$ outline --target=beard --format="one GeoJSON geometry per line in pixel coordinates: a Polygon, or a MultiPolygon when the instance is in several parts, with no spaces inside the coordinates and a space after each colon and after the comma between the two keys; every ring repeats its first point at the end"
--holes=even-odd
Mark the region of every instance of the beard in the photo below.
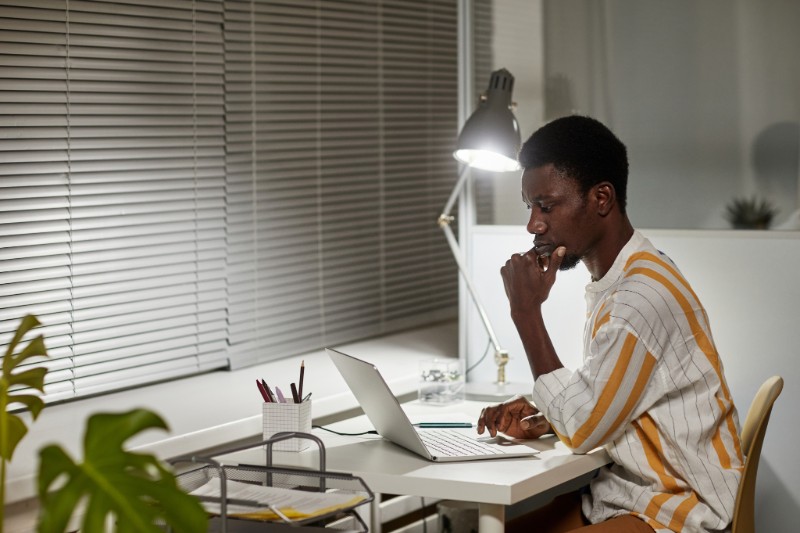
{"type": "Polygon", "coordinates": [[[575,268],[581,259],[579,255],[571,254],[567,253],[564,257],[559,267],[559,271],[566,271],[575,268]]]}

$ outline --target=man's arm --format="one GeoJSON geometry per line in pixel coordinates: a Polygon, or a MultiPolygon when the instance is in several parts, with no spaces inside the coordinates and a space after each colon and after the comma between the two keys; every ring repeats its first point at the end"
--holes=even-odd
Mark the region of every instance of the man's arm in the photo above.
{"type": "Polygon", "coordinates": [[[656,360],[636,334],[622,321],[613,318],[599,327],[591,343],[586,361],[576,371],[560,370],[542,376],[534,390],[533,399],[547,417],[558,437],[576,453],[585,453],[598,446],[616,439],[644,412],[664,395],[662,380],[652,378],[656,371],[656,360]]]}
{"type": "Polygon", "coordinates": [[[544,323],[541,307],[548,297],[565,253],[565,247],[558,247],[551,257],[537,256],[532,251],[512,256],[500,270],[511,311],[511,317],[520,336],[534,379],[564,366],[556,353],[544,323]]]}

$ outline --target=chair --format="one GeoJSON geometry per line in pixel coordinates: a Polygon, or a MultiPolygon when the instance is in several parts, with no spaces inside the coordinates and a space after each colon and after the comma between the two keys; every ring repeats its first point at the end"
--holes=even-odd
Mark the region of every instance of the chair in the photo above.
{"type": "Polygon", "coordinates": [[[742,478],[738,490],[734,510],[731,533],[755,533],[754,512],[755,494],[757,471],[764,437],[773,405],[783,388],[783,379],[779,376],[772,376],[763,383],[757,392],[752,402],[744,423],[741,436],[742,449],[745,454],[745,461],[742,478]]]}

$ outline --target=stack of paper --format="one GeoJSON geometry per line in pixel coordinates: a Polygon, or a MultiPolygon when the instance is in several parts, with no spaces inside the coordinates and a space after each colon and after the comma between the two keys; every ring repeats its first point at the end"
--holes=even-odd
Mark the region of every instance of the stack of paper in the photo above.
{"type": "MultiPolygon", "coordinates": [[[[227,485],[227,516],[232,517],[266,521],[271,520],[303,520],[350,508],[362,501],[365,497],[351,493],[323,492],[312,492],[256,485],[228,480],[227,485]],[[254,503],[245,505],[231,502],[230,500],[244,500],[254,503]]],[[[220,478],[213,478],[205,484],[189,493],[202,498],[221,498],[220,478]]],[[[221,514],[221,503],[203,501],[204,508],[211,514],[221,514]]]]}

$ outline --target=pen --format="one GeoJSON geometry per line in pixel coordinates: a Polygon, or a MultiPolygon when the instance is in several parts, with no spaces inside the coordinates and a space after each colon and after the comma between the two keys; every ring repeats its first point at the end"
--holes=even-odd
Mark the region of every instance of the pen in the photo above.
{"type": "Polygon", "coordinates": [[[276,399],[272,392],[265,381],[261,378],[261,383],[269,399],[268,401],[271,402],[276,403],[276,399]]]}
{"type": "Polygon", "coordinates": [[[256,382],[260,393],[265,403],[270,403],[270,400],[268,394],[261,383],[260,383],[258,379],[257,378],[256,382]]]}
{"type": "Polygon", "coordinates": [[[279,387],[276,386],[275,390],[279,403],[286,403],[286,399],[279,387]]]}
{"type": "Polygon", "coordinates": [[[300,403],[300,398],[299,400],[297,388],[294,382],[290,384],[290,386],[294,403],[300,403]]]}
{"type": "Polygon", "coordinates": [[[414,424],[420,428],[473,428],[473,423],[453,422],[422,422],[422,423],[414,424]]]}
{"type": "Polygon", "coordinates": [[[304,398],[303,396],[301,403],[306,401],[311,398],[312,393],[310,391],[304,398]]]}
{"type": "Polygon", "coordinates": [[[298,386],[298,399],[301,399],[303,396],[303,391],[304,369],[304,360],[301,360],[299,379],[298,386]]]}

